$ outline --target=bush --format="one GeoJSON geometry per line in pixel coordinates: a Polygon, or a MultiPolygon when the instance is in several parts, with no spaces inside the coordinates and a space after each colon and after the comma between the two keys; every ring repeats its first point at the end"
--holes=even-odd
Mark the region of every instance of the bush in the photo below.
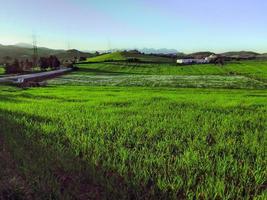
{"type": "Polygon", "coordinates": [[[127,58],[127,62],[139,62],[141,61],[137,58],[127,58]]]}
{"type": "Polygon", "coordinates": [[[85,57],[81,57],[80,56],[79,61],[86,61],[87,58],[85,57]]]}

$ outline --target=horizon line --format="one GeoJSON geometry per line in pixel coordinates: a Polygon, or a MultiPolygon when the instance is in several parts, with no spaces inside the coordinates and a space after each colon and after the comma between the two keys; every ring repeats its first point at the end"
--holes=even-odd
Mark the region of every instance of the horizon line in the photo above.
{"type": "MultiPolygon", "coordinates": [[[[266,51],[262,51],[258,50],[258,51],[250,49],[242,49],[236,50],[238,49],[232,50],[227,50],[221,51],[207,50],[201,50],[183,51],[179,51],[178,49],[174,48],[168,48],[164,47],[158,48],[149,47],[137,48],[121,48],[103,49],[90,49],[70,48],[55,48],[47,46],[40,45],[38,48],[45,48],[53,50],[62,50],[66,51],[71,50],[77,50],[83,52],[94,52],[98,51],[103,52],[114,51],[118,51],[141,50],[147,49],[158,50],[162,50],[162,49],[178,51],[175,53],[181,53],[190,54],[204,52],[209,52],[217,54],[220,54],[230,52],[251,52],[259,54],[265,54],[267,53],[267,49],[266,51]]],[[[0,45],[5,46],[15,46],[23,48],[29,48],[31,47],[27,47],[19,46],[19,44],[23,44],[31,46],[34,46],[30,43],[24,42],[19,42],[11,43],[7,44],[7,43],[4,44],[0,42],[0,45]]]]}

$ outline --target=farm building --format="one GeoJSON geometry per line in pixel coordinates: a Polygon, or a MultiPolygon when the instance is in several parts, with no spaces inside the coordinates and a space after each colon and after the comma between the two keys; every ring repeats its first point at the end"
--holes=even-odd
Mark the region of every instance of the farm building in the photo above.
{"type": "Polygon", "coordinates": [[[217,56],[215,55],[210,55],[210,56],[205,58],[199,59],[192,58],[186,59],[179,59],[177,60],[177,64],[204,64],[212,62],[213,60],[217,58],[217,56]]]}

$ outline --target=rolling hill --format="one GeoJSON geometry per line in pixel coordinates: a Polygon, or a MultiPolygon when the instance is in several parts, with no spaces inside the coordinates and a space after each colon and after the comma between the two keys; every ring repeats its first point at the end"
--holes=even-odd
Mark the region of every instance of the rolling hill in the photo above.
{"type": "Polygon", "coordinates": [[[256,56],[258,57],[256,58],[261,59],[265,59],[266,61],[267,57],[267,53],[264,53],[256,56]]]}
{"type": "Polygon", "coordinates": [[[244,59],[253,59],[260,55],[259,53],[248,51],[239,51],[237,52],[230,52],[222,53],[221,55],[225,57],[231,58],[244,59]]]}
{"type": "MultiPolygon", "coordinates": [[[[119,61],[130,61],[132,60],[140,62],[161,63],[174,63],[177,57],[178,58],[196,58],[198,59],[207,57],[216,53],[210,52],[198,52],[189,54],[185,54],[181,53],[176,56],[157,54],[145,54],[140,52],[136,50],[132,50],[130,51],[121,51],[104,54],[94,57],[90,58],[85,62],[98,62],[119,61]]],[[[247,59],[265,59],[267,58],[267,54],[261,54],[253,52],[245,51],[240,51],[238,52],[225,52],[227,53],[217,54],[230,59],[228,60],[242,59],[240,60],[247,59]]]]}
{"type": "Polygon", "coordinates": [[[185,57],[195,58],[199,59],[207,57],[216,53],[211,52],[196,52],[194,53],[185,55],[185,57]]]}
{"type": "Polygon", "coordinates": [[[87,62],[98,62],[117,61],[125,61],[133,59],[135,59],[135,61],[144,62],[149,62],[170,63],[175,62],[175,59],[171,58],[166,56],[166,57],[156,55],[146,54],[141,53],[133,50],[134,51],[113,52],[115,53],[104,54],[91,58],[87,59],[87,62]]]}

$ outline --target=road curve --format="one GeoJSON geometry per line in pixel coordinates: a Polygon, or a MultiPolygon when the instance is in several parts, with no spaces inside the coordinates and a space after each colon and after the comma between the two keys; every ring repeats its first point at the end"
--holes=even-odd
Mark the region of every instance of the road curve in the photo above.
{"type": "Polygon", "coordinates": [[[72,71],[72,69],[70,68],[60,68],[62,69],[52,71],[36,73],[32,74],[19,75],[11,76],[7,76],[0,78],[0,82],[16,82],[20,80],[27,81],[27,80],[38,79],[46,78],[52,76],[57,76],[62,74],[66,72],[72,71]]]}

